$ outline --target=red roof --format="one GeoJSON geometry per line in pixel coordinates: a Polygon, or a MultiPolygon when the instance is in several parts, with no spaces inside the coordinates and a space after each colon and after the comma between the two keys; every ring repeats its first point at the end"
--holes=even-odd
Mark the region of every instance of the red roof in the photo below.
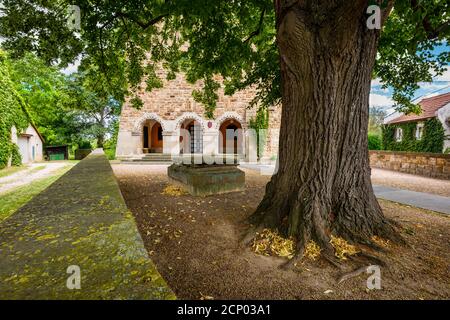
{"type": "Polygon", "coordinates": [[[418,104],[421,106],[422,110],[421,114],[417,115],[417,114],[402,115],[388,122],[388,124],[391,124],[405,122],[421,120],[432,118],[436,116],[436,111],[450,102],[450,92],[421,100],[418,104]]]}

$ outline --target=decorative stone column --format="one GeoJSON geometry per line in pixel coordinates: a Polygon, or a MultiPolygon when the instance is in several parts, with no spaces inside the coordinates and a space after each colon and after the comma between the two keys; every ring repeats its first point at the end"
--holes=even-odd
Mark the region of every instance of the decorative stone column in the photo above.
{"type": "Polygon", "coordinates": [[[139,132],[133,132],[123,130],[125,131],[119,131],[118,136],[116,155],[118,157],[127,157],[132,156],[138,154],[142,154],[141,135],[139,132]]]}
{"type": "Polygon", "coordinates": [[[203,133],[203,154],[206,155],[217,155],[218,153],[218,143],[219,143],[218,139],[219,135],[217,130],[209,130],[203,133]]]}

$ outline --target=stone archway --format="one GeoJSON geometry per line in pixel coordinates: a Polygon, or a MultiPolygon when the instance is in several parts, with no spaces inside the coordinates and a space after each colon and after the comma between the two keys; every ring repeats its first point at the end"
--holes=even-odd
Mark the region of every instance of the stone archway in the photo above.
{"type": "Polygon", "coordinates": [[[187,112],[178,117],[175,121],[175,132],[178,132],[179,138],[179,154],[191,154],[195,153],[199,154],[203,153],[203,135],[205,131],[205,127],[204,120],[197,114],[193,112],[187,112]]]}
{"type": "Polygon", "coordinates": [[[160,117],[157,114],[153,113],[144,113],[134,124],[133,129],[133,133],[135,133],[140,134],[140,133],[145,122],[149,120],[153,120],[159,123],[160,123],[161,127],[162,127],[162,131],[166,131],[166,122],[160,117]]]}
{"type": "Polygon", "coordinates": [[[191,119],[187,118],[180,125],[180,133],[179,137],[180,141],[180,154],[203,154],[203,128],[201,124],[197,119],[191,119]]]}
{"type": "Polygon", "coordinates": [[[233,119],[240,123],[241,126],[243,130],[246,130],[247,128],[246,122],[244,120],[241,115],[240,116],[237,112],[231,111],[227,112],[226,112],[222,115],[216,119],[215,124],[216,129],[219,130],[222,123],[228,120],[233,119]]]}
{"type": "Polygon", "coordinates": [[[163,133],[166,129],[166,125],[164,120],[160,118],[157,114],[153,113],[144,113],[135,123],[133,129],[133,134],[140,136],[140,147],[143,153],[163,153],[163,133]]]}
{"type": "Polygon", "coordinates": [[[203,132],[204,130],[205,132],[205,126],[203,118],[196,113],[192,112],[187,112],[185,113],[184,113],[179,117],[175,120],[175,130],[179,130],[182,126],[187,120],[195,120],[201,127],[203,132]]]}
{"type": "Polygon", "coordinates": [[[243,154],[243,130],[242,125],[237,119],[232,118],[226,120],[222,122],[219,128],[219,138],[218,140],[219,144],[218,148],[220,154],[243,154]]]}
{"type": "Polygon", "coordinates": [[[147,120],[143,123],[142,130],[142,141],[143,153],[163,153],[163,131],[161,123],[160,123],[155,120],[147,120]]]}

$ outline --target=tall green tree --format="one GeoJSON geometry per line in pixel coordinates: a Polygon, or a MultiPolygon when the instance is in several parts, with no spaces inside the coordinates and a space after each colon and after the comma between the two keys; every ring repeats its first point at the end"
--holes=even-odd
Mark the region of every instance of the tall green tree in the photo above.
{"type": "Polygon", "coordinates": [[[17,91],[28,104],[30,115],[48,144],[64,144],[75,145],[84,140],[96,139],[98,147],[102,147],[106,136],[112,134],[114,122],[120,113],[124,92],[120,91],[120,86],[113,83],[113,80],[108,79],[99,71],[97,66],[84,62],[79,71],[69,75],[63,74],[57,66],[47,64],[33,53],[26,53],[23,57],[16,59],[8,59],[11,77],[17,91]]]}
{"type": "MultiPolygon", "coordinates": [[[[409,111],[417,108],[408,101],[420,81],[429,81],[434,73],[440,74],[449,60],[449,51],[433,55],[433,48],[449,38],[449,5],[447,0],[353,0],[270,0],[226,1],[200,0],[75,1],[81,10],[81,28],[70,33],[63,8],[69,3],[65,1],[4,0],[4,15],[0,20],[0,34],[6,38],[5,46],[20,55],[30,50],[50,61],[69,62],[81,53],[96,64],[107,77],[126,75],[131,95],[139,91],[142,79],[147,82],[147,91],[162,84],[155,71],[155,63],[162,62],[169,71],[168,78],[173,78],[176,71],[184,71],[189,81],[204,80],[204,90],[194,92],[194,97],[205,105],[206,116],[213,116],[217,86],[213,76],[218,73],[225,78],[227,94],[251,85],[259,90],[254,103],[266,106],[282,101],[282,115],[279,148],[279,169],[266,187],[266,194],[251,219],[256,228],[275,227],[297,239],[298,258],[309,240],[313,239],[322,246],[325,257],[332,261],[333,251],[329,241],[332,233],[352,241],[371,244],[373,235],[400,240],[390,221],[385,218],[372,190],[367,147],[368,107],[371,78],[376,75],[387,85],[392,86],[399,110],[409,111]],[[367,9],[371,4],[378,6],[381,29],[369,29],[367,9]]],[[[135,94],[131,100],[137,108],[143,104],[135,94]]]]}
{"type": "Polygon", "coordinates": [[[114,79],[108,79],[99,71],[97,66],[85,62],[78,72],[71,76],[67,92],[72,97],[72,109],[77,110],[81,113],[86,129],[83,133],[96,139],[96,143],[99,148],[103,147],[106,138],[114,133],[114,128],[122,107],[125,88],[113,83],[114,79]]]}
{"type": "Polygon", "coordinates": [[[381,136],[382,128],[386,115],[387,115],[384,109],[380,107],[373,107],[369,108],[369,125],[368,130],[370,134],[375,134],[381,136]]]}
{"type": "Polygon", "coordinates": [[[13,82],[17,91],[27,103],[30,115],[40,132],[45,137],[45,141],[47,145],[58,144],[71,144],[77,140],[80,132],[86,127],[81,120],[81,115],[79,111],[71,107],[72,103],[72,99],[67,89],[69,84],[69,80],[65,75],[61,73],[57,67],[47,65],[32,53],[27,53],[19,59],[9,59],[10,73],[12,82],[13,82]]]}

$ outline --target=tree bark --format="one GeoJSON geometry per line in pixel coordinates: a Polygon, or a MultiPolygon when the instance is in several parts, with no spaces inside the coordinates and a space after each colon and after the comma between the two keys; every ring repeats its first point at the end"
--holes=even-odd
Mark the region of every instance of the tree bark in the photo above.
{"type": "Polygon", "coordinates": [[[103,148],[104,144],[104,134],[101,134],[97,135],[97,148],[103,148]]]}
{"type": "MultiPolygon", "coordinates": [[[[367,136],[370,86],[380,30],[369,30],[366,25],[368,1],[355,0],[349,1],[309,1],[275,0],[277,20],[277,40],[280,56],[282,80],[282,114],[279,145],[279,169],[267,185],[265,196],[250,220],[258,228],[266,227],[276,228],[287,235],[298,238],[297,248],[301,251],[309,240],[314,240],[325,249],[331,251],[330,236],[334,234],[351,241],[369,244],[374,235],[396,240],[400,239],[390,222],[385,218],[373,192],[370,177],[367,136]]],[[[391,4],[382,11],[384,21],[390,10],[391,4]]]]}

